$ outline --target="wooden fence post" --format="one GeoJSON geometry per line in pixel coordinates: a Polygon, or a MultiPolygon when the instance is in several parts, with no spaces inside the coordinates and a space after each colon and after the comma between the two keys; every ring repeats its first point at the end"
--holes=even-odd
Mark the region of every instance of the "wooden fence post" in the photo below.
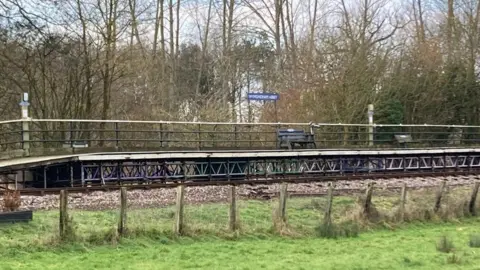
{"type": "Polygon", "coordinates": [[[364,212],[367,216],[371,213],[371,199],[372,199],[374,183],[368,183],[364,204],[363,206],[364,212]]]}
{"type": "Polygon", "coordinates": [[[288,194],[287,191],[287,187],[288,187],[287,183],[281,183],[280,190],[279,202],[278,213],[278,219],[279,217],[281,221],[285,223],[287,219],[286,218],[286,202],[288,194]]]}
{"type": "Polygon", "coordinates": [[[476,216],[476,206],[475,208],[476,200],[477,196],[480,185],[480,182],[476,182],[475,184],[472,192],[471,197],[469,204],[469,212],[474,216],[476,216]]]}
{"type": "Polygon", "coordinates": [[[435,203],[434,208],[434,212],[438,212],[441,206],[441,201],[445,191],[446,185],[446,180],[444,180],[441,185],[436,195],[435,203]]]}
{"type": "Polygon", "coordinates": [[[127,215],[126,211],[127,205],[127,191],[126,187],[122,187],[120,191],[120,214],[118,226],[118,234],[121,236],[125,234],[126,230],[126,221],[127,215]]]}
{"type": "Polygon", "coordinates": [[[333,193],[334,187],[332,183],[329,183],[328,185],[327,198],[327,203],[324,216],[324,224],[329,225],[331,224],[331,217],[333,202],[333,193]]]}
{"type": "Polygon", "coordinates": [[[231,186],[230,189],[230,202],[229,221],[229,227],[231,231],[234,231],[238,229],[237,215],[236,198],[236,186],[231,186]]]}
{"type": "Polygon", "coordinates": [[[175,219],[175,223],[174,232],[177,234],[183,234],[184,230],[184,220],[183,222],[184,212],[184,185],[179,185],[177,188],[176,206],[175,219]]]}
{"type": "Polygon", "coordinates": [[[61,240],[65,240],[67,238],[68,218],[67,207],[68,199],[68,195],[67,191],[61,189],[60,194],[60,204],[59,211],[60,209],[59,226],[60,236],[61,240]]]}
{"type": "Polygon", "coordinates": [[[402,222],[404,221],[405,213],[405,208],[407,192],[407,185],[408,184],[404,183],[401,190],[401,194],[399,210],[400,220],[402,222]]]}

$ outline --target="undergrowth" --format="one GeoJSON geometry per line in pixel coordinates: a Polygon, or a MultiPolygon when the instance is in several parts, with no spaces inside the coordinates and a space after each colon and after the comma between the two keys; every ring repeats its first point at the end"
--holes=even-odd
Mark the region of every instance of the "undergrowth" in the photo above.
{"type": "Polygon", "coordinates": [[[472,234],[471,236],[470,234],[469,245],[470,247],[475,248],[480,248],[480,234],[472,234]]]}
{"type": "MultiPolygon", "coordinates": [[[[316,229],[316,234],[322,238],[355,237],[360,233],[367,230],[383,228],[392,229],[410,223],[426,222],[431,223],[455,221],[472,216],[469,210],[469,196],[466,196],[470,190],[459,190],[455,192],[445,194],[440,208],[436,212],[433,206],[433,192],[426,191],[412,192],[404,206],[403,214],[400,205],[400,200],[396,198],[388,200],[383,197],[375,197],[367,209],[365,205],[366,196],[362,195],[356,197],[354,204],[342,209],[340,216],[335,222],[331,222],[326,218],[320,221],[316,229]]],[[[326,205],[316,201],[312,201],[311,208],[321,211],[325,209],[326,205]]],[[[480,236],[471,236],[471,246],[480,246],[480,236]]]]}
{"type": "Polygon", "coordinates": [[[335,239],[341,237],[358,237],[360,232],[360,229],[357,224],[356,224],[352,222],[343,222],[345,223],[337,224],[339,225],[332,223],[323,223],[319,225],[316,229],[318,236],[325,238],[331,238],[335,239]]]}
{"type": "Polygon", "coordinates": [[[451,253],[454,249],[455,248],[453,242],[446,236],[442,236],[437,243],[436,247],[437,249],[437,251],[445,253],[451,253]]]}
{"type": "Polygon", "coordinates": [[[447,264],[461,264],[462,262],[461,257],[458,255],[454,253],[448,256],[446,260],[447,264]]]}

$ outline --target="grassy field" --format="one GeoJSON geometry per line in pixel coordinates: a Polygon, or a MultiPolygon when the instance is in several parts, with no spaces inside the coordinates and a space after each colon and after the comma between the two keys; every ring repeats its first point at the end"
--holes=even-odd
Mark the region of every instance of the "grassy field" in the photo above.
{"type": "Polygon", "coordinates": [[[244,237],[236,241],[207,237],[202,239],[182,238],[173,241],[142,238],[123,240],[120,245],[90,247],[79,244],[73,244],[50,250],[28,251],[16,249],[8,254],[2,254],[0,269],[163,269],[480,269],[480,248],[472,248],[468,246],[469,235],[480,231],[480,219],[476,218],[456,224],[451,223],[432,225],[410,225],[395,231],[385,230],[365,233],[356,238],[328,239],[321,239],[310,237],[299,239],[280,237],[244,237]],[[436,251],[436,243],[441,235],[448,235],[452,240],[455,247],[454,255],[436,251]]]}
{"type": "MultiPolygon", "coordinates": [[[[228,230],[228,205],[220,203],[196,205],[187,205],[185,209],[186,235],[179,237],[171,233],[174,221],[173,207],[149,209],[128,209],[127,214],[128,235],[120,240],[116,233],[118,211],[83,211],[71,209],[68,214],[73,218],[72,241],[66,243],[58,241],[58,211],[39,211],[34,213],[34,220],[28,224],[0,225],[0,269],[226,269],[403,269],[407,268],[422,269],[479,269],[480,249],[469,247],[468,242],[471,234],[480,234],[480,218],[461,216],[462,209],[456,206],[455,198],[465,198],[466,190],[459,189],[448,194],[442,207],[446,212],[445,218],[430,216],[425,221],[424,212],[420,211],[422,217],[407,224],[390,222],[387,213],[395,212],[398,202],[398,194],[374,196],[373,204],[384,217],[371,224],[367,222],[359,225],[359,234],[349,238],[325,239],[318,237],[318,227],[322,219],[326,202],[325,198],[293,198],[288,200],[287,206],[288,226],[279,232],[273,227],[272,216],[278,201],[242,200],[238,201],[240,230],[234,233],[228,230]],[[449,235],[455,247],[449,254],[436,251],[436,243],[442,235],[449,235]]],[[[339,196],[334,198],[333,219],[336,224],[350,220],[357,201],[355,197],[339,196]]],[[[433,192],[410,192],[407,207],[411,211],[415,208],[433,208],[433,192]]]]}
{"type": "MultiPolygon", "coordinates": [[[[275,233],[272,221],[273,210],[277,204],[275,200],[269,201],[243,200],[238,202],[240,231],[234,234],[228,230],[228,217],[229,205],[225,203],[214,203],[185,206],[185,217],[186,235],[194,238],[208,236],[231,239],[246,235],[251,236],[267,237],[275,233]]],[[[46,245],[56,244],[59,232],[58,225],[59,215],[57,210],[34,212],[33,221],[28,224],[0,225],[0,253],[6,252],[11,248],[30,249],[34,247],[42,248],[46,245]]],[[[73,221],[76,242],[89,245],[110,244],[114,237],[120,211],[86,211],[70,209],[69,214],[73,221]]],[[[174,213],[174,206],[146,209],[127,209],[127,228],[129,237],[144,237],[156,239],[171,239],[177,237],[173,235],[174,213]]],[[[315,228],[323,216],[324,198],[296,198],[288,201],[289,236],[311,236],[315,234],[315,228]]],[[[340,197],[335,200],[334,211],[334,217],[338,219],[345,209],[354,205],[354,199],[350,197],[340,197]]]]}

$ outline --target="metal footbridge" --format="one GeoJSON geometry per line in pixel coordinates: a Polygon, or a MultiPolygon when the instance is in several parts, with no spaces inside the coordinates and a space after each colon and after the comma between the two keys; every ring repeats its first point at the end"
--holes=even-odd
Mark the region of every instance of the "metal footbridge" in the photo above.
{"type": "Polygon", "coordinates": [[[473,126],[419,125],[382,125],[295,123],[226,123],[101,120],[53,120],[25,118],[18,120],[0,122],[0,147],[2,151],[0,163],[0,173],[5,186],[14,184],[17,188],[30,189],[105,187],[115,187],[127,185],[161,186],[183,184],[192,185],[291,182],[422,175],[475,174],[480,168],[480,127],[473,126]],[[282,129],[302,130],[313,135],[315,148],[307,149],[279,149],[278,132],[282,129]],[[410,139],[402,142],[400,134],[410,139]]]}

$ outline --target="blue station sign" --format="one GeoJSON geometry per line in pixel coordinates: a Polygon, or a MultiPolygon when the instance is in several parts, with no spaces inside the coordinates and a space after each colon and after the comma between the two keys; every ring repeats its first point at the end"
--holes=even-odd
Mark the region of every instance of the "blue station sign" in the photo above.
{"type": "Polygon", "coordinates": [[[251,100],[278,100],[279,98],[279,94],[275,93],[248,93],[248,99],[251,100]]]}

